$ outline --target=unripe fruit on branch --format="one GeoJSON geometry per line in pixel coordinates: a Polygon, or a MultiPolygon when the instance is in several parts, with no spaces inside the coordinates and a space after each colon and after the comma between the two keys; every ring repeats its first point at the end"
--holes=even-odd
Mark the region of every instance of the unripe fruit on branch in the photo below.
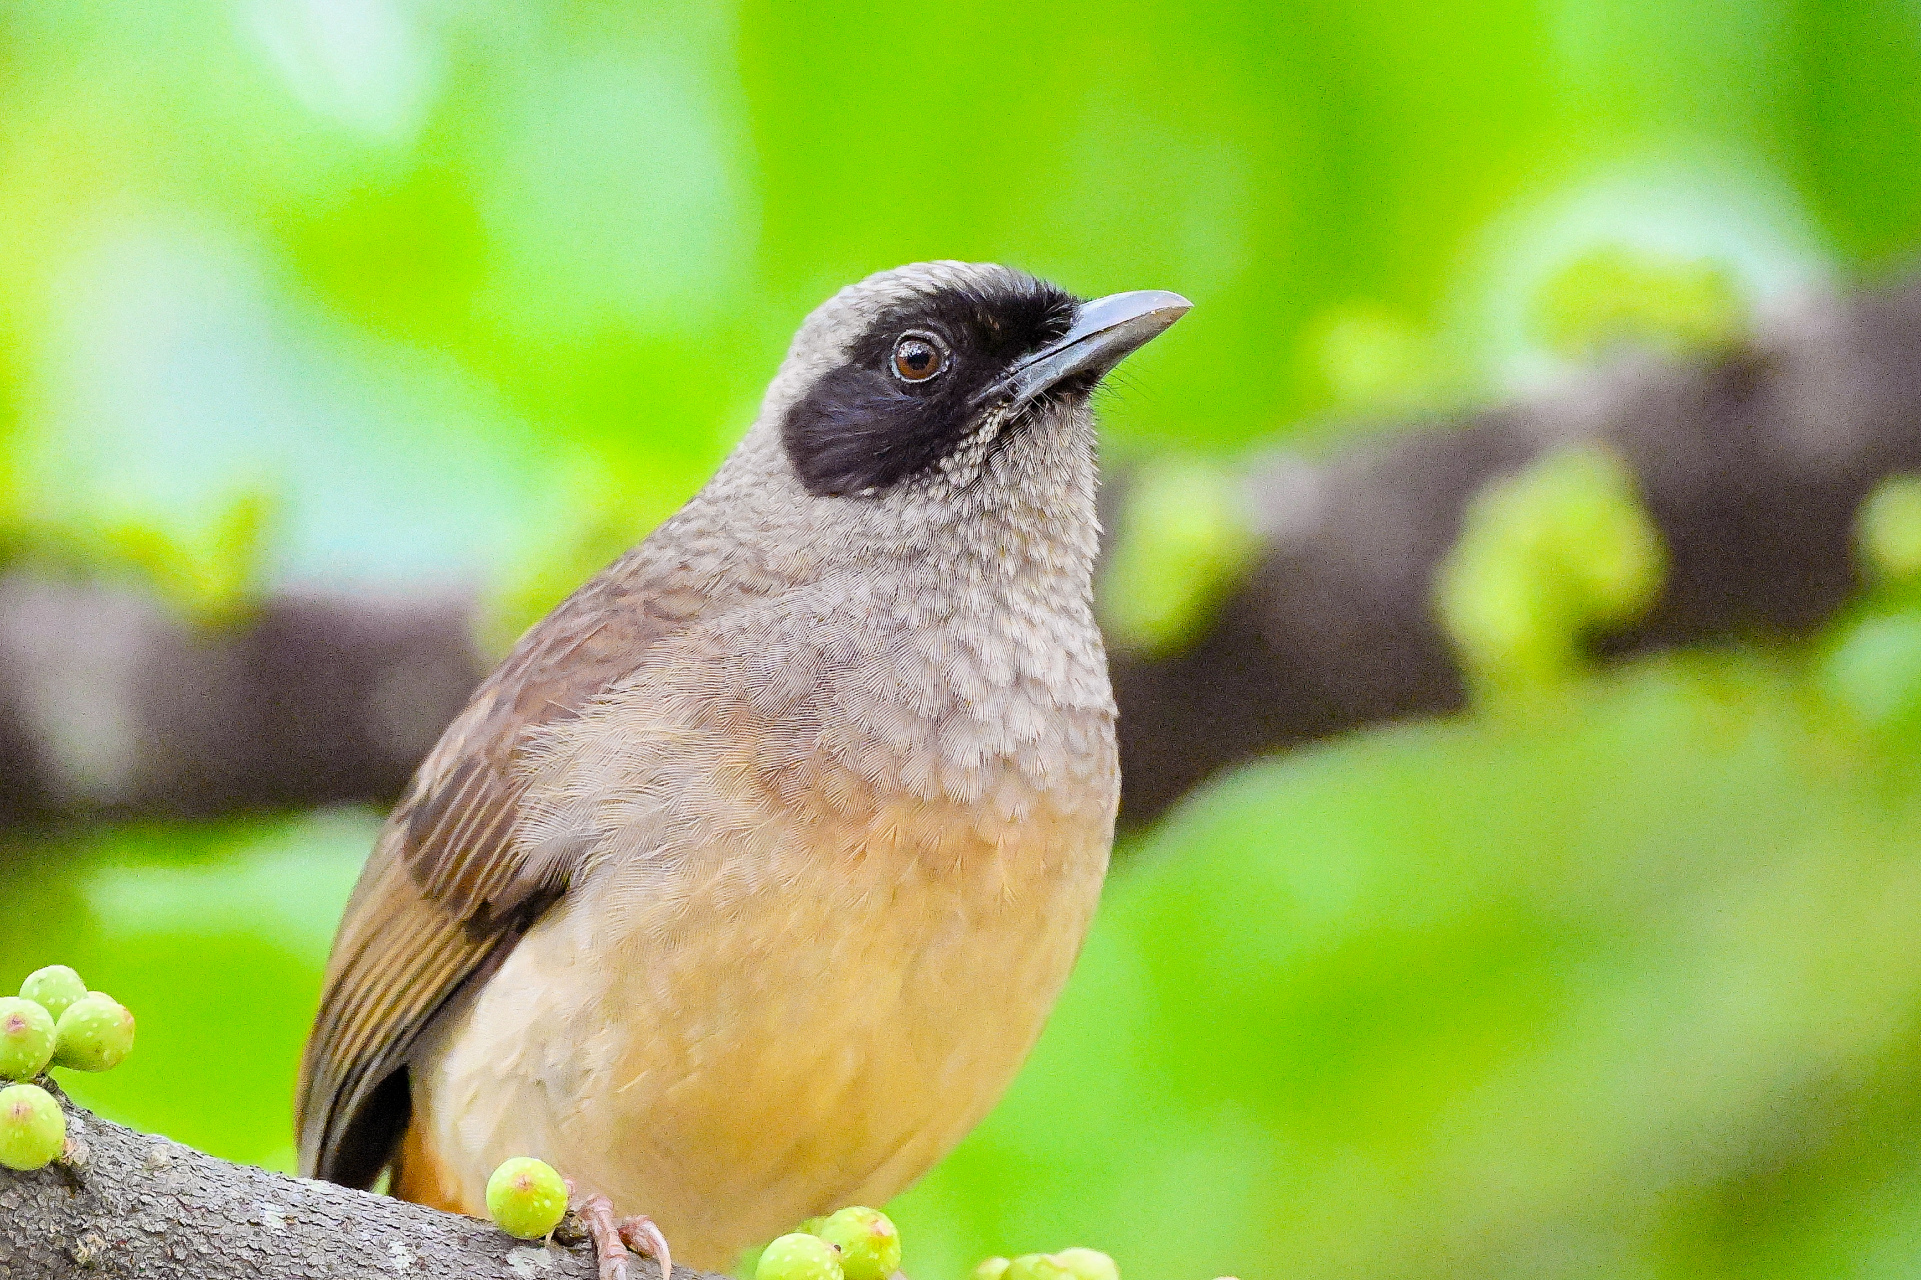
{"type": "Polygon", "coordinates": [[[770,1243],[762,1254],[755,1270],[755,1280],[844,1280],[838,1252],[833,1245],[813,1235],[797,1232],[781,1237],[770,1243]]]}
{"type": "Polygon", "coordinates": [[[899,1232],[885,1214],[871,1208],[855,1206],[839,1210],[822,1221],[813,1234],[839,1250],[841,1269],[846,1280],[884,1280],[900,1267],[902,1252],[899,1232]]]}
{"type": "Polygon", "coordinates": [[[559,1174],[550,1165],[530,1157],[516,1157],[505,1161],[495,1169],[488,1181],[485,1196],[488,1212],[495,1224],[508,1234],[521,1239],[540,1239],[551,1233],[565,1215],[567,1207],[567,1189],[559,1174]]]}
{"type": "Polygon", "coordinates": [[[1013,1258],[1003,1280],[1074,1280],[1073,1272],[1054,1254],[1030,1254],[1013,1258]]]}
{"type": "Polygon", "coordinates": [[[45,1008],[30,998],[0,997],[0,1078],[19,1081],[31,1080],[46,1068],[52,1056],[55,1040],[55,1021],[45,1008]]]}
{"type": "Polygon", "coordinates": [[[1053,1256],[1068,1268],[1076,1280],[1119,1280],[1119,1269],[1111,1256],[1097,1250],[1078,1247],[1059,1251],[1053,1256]]]}
{"type": "Polygon", "coordinates": [[[87,988],[75,971],[66,965],[52,965],[41,968],[29,975],[20,988],[20,997],[40,1003],[56,1021],[69,1006],[87,994],[87,988]]]}
{"type": "Polygon", "coordinates": [[[34,1084],[15,1084],[0,1090],[0,1166],[21,1171],[37,1170],[60,1156],[65,1146],[66,1124],[64,1114],[55,1099],[45,1090],[34,1084]]]}
{"type": "Polygon", "coordinates": [[[134,1043],[135,1025],[132,1013],[103,993],[90,993],[68,1006],[57,1021],[53,1061],[55,1065],[75,1070],[95,1072],[111,1069],[126,1057],[134,1043]]]}

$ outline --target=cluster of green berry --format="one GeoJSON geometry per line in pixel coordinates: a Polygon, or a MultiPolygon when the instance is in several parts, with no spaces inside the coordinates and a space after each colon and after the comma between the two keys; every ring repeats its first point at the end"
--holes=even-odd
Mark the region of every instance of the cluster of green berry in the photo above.
{"type": "Polygon", "coordinates": [[[972,1280],[1119,1280],[1118,1266],[1108,1254],[1092,1249],[1076,1247],[1049,1254],[1029,1254],[1014,1258],[992,1257],[985,1260],[974,1269],[972,1280]]]}
{"type": "MultiPolygon", "coordinates": [[[[755,1280],[885,1280],[896,1275],[901,1261],[901,1238],[893,1223],[878,1210],[856,1206],[804,1223],[798,1231],[775,1240],[763,1251],[755,1272],[755,1280]]],[[[971,1280],[1119,1280],[1119,1269],[1110,1255],[1088,1248],[1070,1248],[1057,1253],[988,1258],[975,1268],[971,1280]]]]}
{"type": "MultiPolygon", "coordinates": [[[[754,1280],[887,1280],[898,1275],[902,1257],[901,1236],[892,1221],[878,1210],[853,1205],[804,1223],[794,1232],[777,1238],[764,1249],[755,1267],[754,1280]]],[[[490,1176],[485,1194],[489,1215],[500,1229],[520,1239],[544,1239],[560,1224],[568,1208],[568,1189],[554,1168],[532,1157],[517,1157],[502,1163],[490,1176]]],[[[1119,1269],[1110,1255],[1088,1248],[1070,1248],[1055,1253],[989,1258],[976,1267],[970,1280],[1119,1280],[1119,1269]]]]}
{"type": "MultiPolygon", "coordinates": [[[[899,1269],[901,1252],[899,1232],[883,1213],[864,1207],[850,1207],[804,1224],[800,1230],[775,1241],[762,1253],[755,1280],[886,1280],[899,1269]]],[[[518,1239],[544,1239],[558,1227],[568,1210],[568,1185],[553,1167],[533,1157],[516,1157],[503,1162],[491,1174],[485,1191],[488,1214],[497,1227],[518,1239]]]]}
{"type": "Polygon", "coordinates": [[[23,982],[19,996],[0,998],[0,1079],[20,1082],[0,1089],[0,1166],[23,1171],[41,1168],[60,1156],[66,1145],[66,1119],[54,1097],[32,1081],[51,1065],[82,1071],[105,1071],[119,1064],[132,1048],[136,1024],[130,1012],[104,993],[89,991],[73,968],[56,964],[36,971],[23,982]]]}
{"type": "Polygon", "coordinates": [[[900,1268],[901,1242],[898,1230],[885,1214],[864,1206],[851,1206],[826,1216],[808,1220],[795,1232],[775,1239],[763,1251],[755,1270],[755,1280],[887,1280],[900,1268]]]}

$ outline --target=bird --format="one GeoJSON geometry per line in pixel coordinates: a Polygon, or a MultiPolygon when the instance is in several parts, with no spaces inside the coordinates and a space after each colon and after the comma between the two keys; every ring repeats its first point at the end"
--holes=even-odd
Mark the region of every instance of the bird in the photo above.
{"type": "Polygon", "coordinates": [[[623,1277],[633,1252],[724,1270],[746,1250],[840,1205],[884,1203],[937,1163],[995,1104],[1034,1044],[1080,950],[1106,876],[1119,793],[1114,703],[1091,591],[1099,539],[1094,389],[1118,361],[1175,323],[1191,304],[1168,290],[1129,291],[1088,301],[1013,267],[939,260],[876,273],[835,293],[803,320],[747,432],[693,499],[524,634],[426,756],[384,825],[339,924],[300,1074],[295,1121],[302,1174],[481,1216],[489,1172],[511,1156],[538,1156],[564,1173],[607,1280],[623,1277]]]}

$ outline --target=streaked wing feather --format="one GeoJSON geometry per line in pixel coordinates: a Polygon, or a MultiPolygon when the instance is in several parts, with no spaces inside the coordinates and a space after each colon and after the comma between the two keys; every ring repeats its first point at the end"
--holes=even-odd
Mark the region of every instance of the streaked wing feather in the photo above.
{"type": "Polygon", "coordinates": [[[514,839],[524,784],[515,763],[530,728],[579,713],[595,696],[638,665],[645,648],[684,624],[692,609],[673,616],[639,598],[627,560],[590,582],[526,635],[444,734],[389,819],[351,897],[329,963],[321,1004],[303,1058],[297,1110],[301,1170],[305,1175],[369,1186],[389,1159],[406,1121],[405,1097],[391,1082],[419,1035],[462,985],[496,964],[538,916],[564,892],[583,850],[530,849],[514,839]]]}

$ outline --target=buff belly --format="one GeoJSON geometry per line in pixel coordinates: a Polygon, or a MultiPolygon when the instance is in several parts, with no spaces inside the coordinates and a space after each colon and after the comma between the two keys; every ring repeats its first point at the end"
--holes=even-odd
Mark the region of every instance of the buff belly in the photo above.
{"type": "Polygon", "coordinates": [[[937,1162],[995,1103],[1032,1046],[1079,950],[1105,871],[1110,827],[1105,811],[1085,820],[1030,820],[994,836],[938,841],[941,857],[875,856],[871,846],[827,857],[801,850],[768,859],[744,876],[733,858],[646,879],[612,873],[577,889],[531,931],[478,993],[443,1017],[415,1062],[415,1123],[404,1173],[420,1181],[424,1156],[451,1207],[480,1212],[487,1173],[508,1156],[537,1155],[556,1165],[581,1191],[608,1194],[621,1214],[646,1213],[657,1219],[680,1259],[711,1270],[732,1267],[740,1251],[844,1203],[882,1204],[937,1162]]]}

